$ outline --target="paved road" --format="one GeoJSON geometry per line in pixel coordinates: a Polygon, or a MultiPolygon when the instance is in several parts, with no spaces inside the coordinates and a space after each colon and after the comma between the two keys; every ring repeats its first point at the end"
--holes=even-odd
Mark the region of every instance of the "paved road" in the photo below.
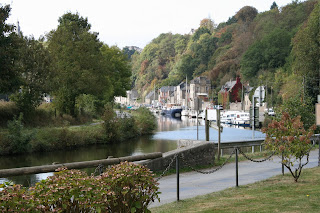
{"type": "MultiPolygon", "coordinates": [[[[201,174],[196,172],[192,172],[180,174],[180,200],[223,190],[231,187],[235,187],[236,182],[235,167],[235,163],[231,163],[226,165],[220,170],[212,174],[201,174]]],[[[280,161],[279,157],[273,157],[272,159],[262,163],[258,163],[247,161],[239,162],[239,185],[244,185],[267,179],[268,178],[282,173],[280,161]]],[[[176,201],[177,197],[177,180],[176,175],[170,175],[159,180],[160,193],[160,202],[157,201],[151,204],[150,207],[158,206],[176,201]]],[[[309,162],[304,168],[309,168],[318,166],[318,158],[319,150],[311,151],[309,162]]],[[[285,167],[285,172],[290,172],[286,169],[285,167]]]]}

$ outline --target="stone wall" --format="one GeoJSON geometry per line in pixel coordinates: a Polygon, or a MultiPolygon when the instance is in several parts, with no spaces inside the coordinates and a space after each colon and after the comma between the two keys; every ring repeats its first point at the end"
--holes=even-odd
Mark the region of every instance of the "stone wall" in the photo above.
{"type": "MultiPolygon", "coordinates": [[[[146,161],[140,163],[146,166],[153,171],[161,171],[165,170],[172,161],[172,160],[177,153],[182,157],[180,161],[180,168],[187,167],[186,163],[192,166],[203,165],[214,165],[214,153],[215,155],[214,143],[210,142],[199,141],[183,140],[179,140],[178,143],[178,148],[175,150],[169,152],[163,153],[163,157],[146,161]]],[[[175,159],[172,164],[171,168],[175,168],[175,159]]]]}

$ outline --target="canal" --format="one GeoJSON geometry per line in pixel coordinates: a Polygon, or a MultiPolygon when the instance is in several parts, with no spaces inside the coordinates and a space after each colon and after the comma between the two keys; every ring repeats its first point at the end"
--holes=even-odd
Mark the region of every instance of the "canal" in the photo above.
{"type": "MultiPolygon", "coordinates": [[[[88,147],[81,147],[77,149],[51,152],[26,154],[22,155],[8,156],[0,156],[0,169],[14,168],[31,166],[50,165],[54,163],[65,163],[83,161],[96,160],[108,158],[108,156],[121,157],[156,152],[166,152],[177,148],[177,140],[184,139],[197,140],[197,131],[199,140],[205,140],[204,120],[200,120],[197,128],[196,119],[189,119],[185,117],[181,119],[174,119],[170,117],[162,116],[157,116],[158,126],[156,133],[151,136],[144,136],[137,139],[119,143],[104,145],[96,145],[88,147]]],[[[221,137],[223,141],[229,141],[245,139],[252,139],[252,130],[249,129],[229,127],[224,127],[221,137]]],[[[7,181],[11,181],[18,184],[22,184],[25,186],[30,186],[43,179],[53,174],[51,173],[47,173],[43,174],[29,175],[4,178],[0,178],[0,183],[7,181]]],[[[210,128],[210,141],[217,141],[218,135],[217,130],[210,128]]],[[[258,138],[264,137],[261,132],[255,131],[255,137],[258,138]]],[[[93,168],[86,171],[89,172],[93,172],[93,168]]]]}

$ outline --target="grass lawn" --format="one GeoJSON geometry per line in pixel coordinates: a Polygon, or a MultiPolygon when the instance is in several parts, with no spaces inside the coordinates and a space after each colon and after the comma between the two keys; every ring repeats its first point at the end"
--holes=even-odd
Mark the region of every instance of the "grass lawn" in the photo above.
{"type": "Polygon", "coordinates": [[[177,202],[156,207],[151,209],[152,212],[161,212],[165,213],[176,212],[246,212],[285,212],[296,213],[301,212],[305,213],[316,212],[320,212],[320,167],[302,170],[301,177],[296,184],[290,174],[276,176],[266,180],[236,188],[230,188],[226,190],[177,202]]]}

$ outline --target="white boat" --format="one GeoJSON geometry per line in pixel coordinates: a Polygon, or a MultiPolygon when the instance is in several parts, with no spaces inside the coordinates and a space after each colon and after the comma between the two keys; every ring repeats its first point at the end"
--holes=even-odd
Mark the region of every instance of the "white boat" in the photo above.
{"type": "Polygon", "coordinates": [[[233,121],[236,116],[236,112],[238,111],[222,111],[221,114],[220,122],[223,123],[228,124],[232,124],[232,119],[233,121]]]}
{"type": "Polygon", "coordinates": [[[232,121],[232,124],[237,125],[250,125],[250,114],[246,112],[238,112],[237,111],[236,116],[232,121]]]}
{"type": "Polygon", "coordinates": [[[181,113],[181,116],[188,116],[189,114],[189,110],[185,109],[183,109],[181,113]]]}
{"type": "Polygon", "coordinates": [[[189,118],[196,118],[197,116],[197,110],[189,110],[189,116],[188,114],[189,118]]]}

